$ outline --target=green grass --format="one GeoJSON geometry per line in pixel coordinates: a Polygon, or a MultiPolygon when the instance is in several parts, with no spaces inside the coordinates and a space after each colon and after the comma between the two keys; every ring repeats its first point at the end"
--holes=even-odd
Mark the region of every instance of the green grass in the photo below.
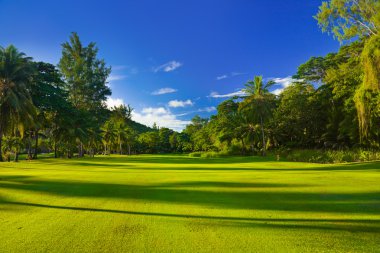
{"type": "Polygon", "coordinates": [[[173,155],[143,155],[128,157],[114,156],[66,160],[45,158],[37,161],[0,164],[0,252],[142,252],[258,252],[380,252],[380,163],[361,163],[328,165],[275,161],[269,158],[240,157],[207,159],[173,155]]]}

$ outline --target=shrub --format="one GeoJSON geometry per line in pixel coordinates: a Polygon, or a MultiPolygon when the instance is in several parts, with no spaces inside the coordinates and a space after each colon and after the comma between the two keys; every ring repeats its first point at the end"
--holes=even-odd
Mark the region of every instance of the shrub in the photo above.
{"type": "Polygon", "coordinates": [[[201,157],[202,153],[203,152],[191,152],[193,153],[189,153],[189,157],[201,157]]]}
{"type": "Polygon", "coordinates": [[[190,157],[194,157],[211,158],[215,158],[226,157],[236,155],[232,152],[228,151],[218,151],[220,152],[213,151],[210,151],[206,152],[193,152],[189,154],[190,157]]]}
{"type": "Polygon", "coordinates": [[[334,163],[355,162],[372,161],[376,160],[380,160],[380,151],[356,150],[295,150],[290,152],[286,157],[287,160],[301,162],[324,163],[334,163]]]}

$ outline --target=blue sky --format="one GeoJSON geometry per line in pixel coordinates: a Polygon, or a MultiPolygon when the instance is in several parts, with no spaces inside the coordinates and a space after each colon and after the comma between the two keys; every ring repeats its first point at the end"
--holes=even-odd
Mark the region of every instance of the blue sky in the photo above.
{"type": "Polygon", "coordinates": [[[196,113],[204,117],[215,113],[215,107],[230,95],[239,92],[246,81],[258,74],[279,81],[274,92],[279,93],[284,86],[289,85],[290,77],[296,72],[298,66],[313,56],[320,56],[339,49],[339,43],[326,34],[322,34],[312,16],[316,14],[321,1],[317,0],[201,0],[184,1],[174,0],[93,1],[36,1],[0,0],[0,46],[12,44],[36,60],[58,63],[61,53],[61,44],[67,40],[72,31],[77,31],[84,45],[94,40],[99,48],[99,54],[113,69],[109,80],[113,93],[109,104],[126,103],[135,108],[133,118],[137,121],[151,126],[153,122],[180,131],[196,113]]]}

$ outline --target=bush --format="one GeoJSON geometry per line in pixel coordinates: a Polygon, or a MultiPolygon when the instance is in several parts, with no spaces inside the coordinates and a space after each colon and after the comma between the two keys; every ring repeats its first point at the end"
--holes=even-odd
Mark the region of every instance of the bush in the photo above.
{"type": "Polygon", "coordinates": [[[235,155],[228,151],[218,151],[220,152],[213,151],[209,151],[207,152],[193,152],[189,154],[189,157],[194,157],[211,158],[217,158],[230,156],[235,155]]]}
{"type": "Polygon", "coordinates": [[[371,161],[380,160],[380,151],[356,150],[295,150],[290,152],[286,157],[287,160],[292,161],[302,162],[323,163],[337,163],[352,162],[356,162],[371,161]]]}
{"type": "Polygon", "coordinates": [[[202,153],[203,152],[191,152],[193,153],[189,153],[189,157],[201,157],[202,153]]]}

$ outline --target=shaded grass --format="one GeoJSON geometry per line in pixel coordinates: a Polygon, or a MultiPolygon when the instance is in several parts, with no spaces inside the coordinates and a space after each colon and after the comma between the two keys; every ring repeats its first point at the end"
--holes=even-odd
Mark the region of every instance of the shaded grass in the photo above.
{"type": "Polygon", "coordinates": [[[52,251],[56,252],[151,251],[207,251],[276,251],[323,252],[327,251],[354,252],[377,252],[380,244],[380,162],[330,165],[286,162],[277,162],[274,158],[248,157],[214,158],[208,159],[174,155],[142,155],[133,157],[115,156],[66,160],[46,158],[37,161],[0,164],[0,241],[4,252],[25,251],[31,252],[52,251]]]}

